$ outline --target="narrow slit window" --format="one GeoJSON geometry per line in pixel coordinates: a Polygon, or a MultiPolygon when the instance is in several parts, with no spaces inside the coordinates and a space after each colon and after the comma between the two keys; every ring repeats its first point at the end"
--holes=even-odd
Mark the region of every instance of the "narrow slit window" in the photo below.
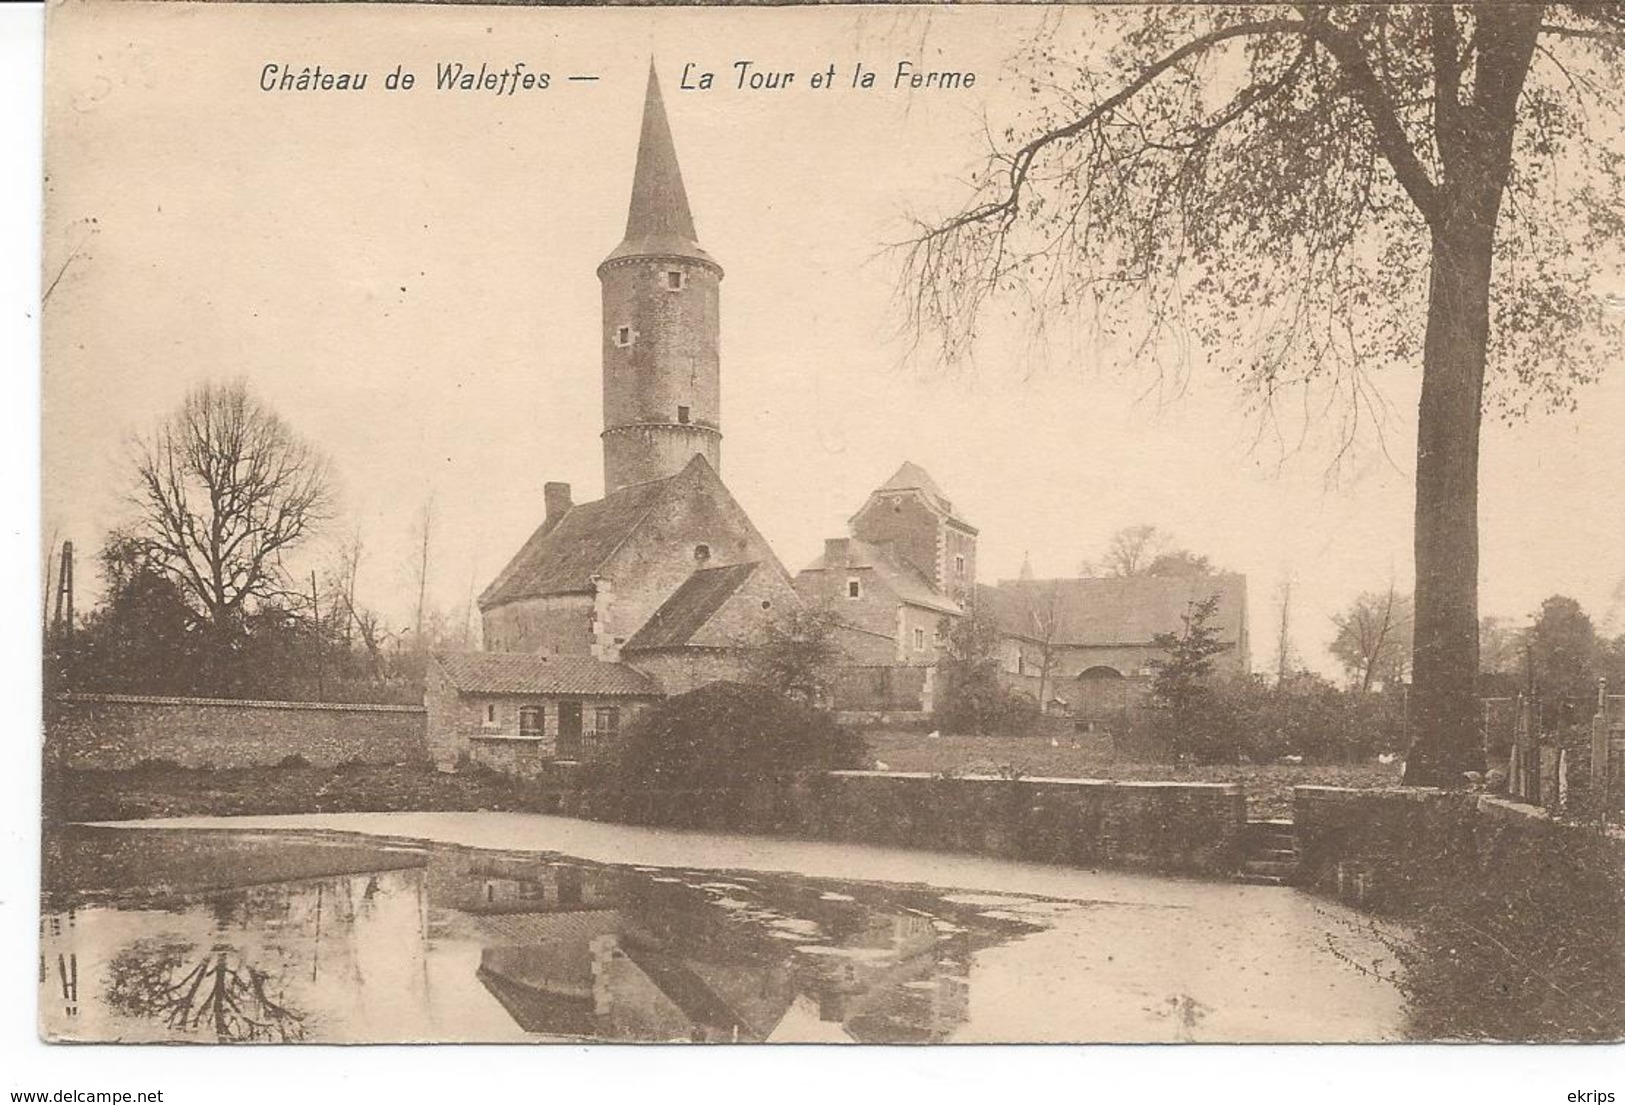
{"type": "Polygon", "coordinates": [[[614,341],[617,346],[623,348],[629,347],[633,344],[634,336],[631,326],[618,326],[615,332],[614,341]]]}

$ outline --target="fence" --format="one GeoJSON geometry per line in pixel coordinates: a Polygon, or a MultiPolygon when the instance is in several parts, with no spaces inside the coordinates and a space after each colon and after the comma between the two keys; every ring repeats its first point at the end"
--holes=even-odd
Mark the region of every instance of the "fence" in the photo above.
{"type": "Polygon", "coordinates": [[[1505,764],[1508,797],[1556,812],[1569,811],[1574,790],[1584,790],[1589,812],[1617,820],[1625,803],[1625,695],[1608,695],[1606,680],[1600,680],[1595,698],[1540,699],[1528,697],[1486,699],[1483,703],[1485,740],[1492,768],[1505,764]]]}

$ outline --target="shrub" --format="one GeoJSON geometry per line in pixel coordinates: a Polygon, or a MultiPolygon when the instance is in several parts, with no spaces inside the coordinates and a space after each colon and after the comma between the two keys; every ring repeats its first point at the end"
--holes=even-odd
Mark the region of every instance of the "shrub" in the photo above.
{"type": "Polygon", "coordinates": [[[645,811],[637,820],[690,820],[698,804],[726,821],[736,818],[745,789],[755,780],[793,771],[862,768],[868,755],[860,738],[835,722],[828,713],[763,687],[721,682],[663,701],[640,716],[589,771],[597,777],[611,780],[630,810],[645,811]]]}
{"type": "Polygon", "coordinates": [[[301,755],[295,753],[286,755],[279,760],[276,765],[279,768],[291,769],[294,768],[307,768],[311,766],[310,762],[301,755]]]}

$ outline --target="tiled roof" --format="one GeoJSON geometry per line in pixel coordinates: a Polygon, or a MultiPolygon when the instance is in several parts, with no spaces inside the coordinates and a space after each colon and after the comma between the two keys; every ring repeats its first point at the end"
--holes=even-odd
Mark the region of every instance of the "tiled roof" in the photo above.
{"type": "Polygon", "coordinates": [[[668,598],[649,620],[623,646],[629,650],[684,647],[730,597],[753,575],[759,565],[752,562],[697,570],[668,598]]]}
{"type": "Polygon", "coordinates": [[[602,661],[591,657],[482,652],[468,653],[437,653],[434,658],[454,687],[463,693],[553,695],[658,696],[659,690],[651,679],[627,665],[602,661]]]}
{"type": "Polygon", "coordinates": [[[479,606],[484,609],[519,599],[543,595],[590,592],[592,576],[636,529],[678,476],[621,487],[598,501],[574,505],[551,528],[544,522],[480,597],[479,606]]]}
{"type": "Polygon", "coordinates": [[[938,590],[922,573],[891,555],[878,545],[852,538],[846,542],[847,556],[841,564],[828,564],[824,555],[807,567],[804,571],[869,569],[904,603],[950,614],[962,614],[962,607],[938,590]]]}
{"type": "Polygon", "coordinates": [[[1159,633],[1180,631],[1189,604],[1217,594],[1220,599],[1214,622],[1223,641],[1238,642],[1245,625],[1246,578],[1236,573],[1201,576],[1000,581],[997,586],[979,586],[977,598],[982,608],[991,612],[1003,632],[1044,640],[1049,621],[1053,617],[1055,644],[1087,646],[1148,644],[1159,633]]]}

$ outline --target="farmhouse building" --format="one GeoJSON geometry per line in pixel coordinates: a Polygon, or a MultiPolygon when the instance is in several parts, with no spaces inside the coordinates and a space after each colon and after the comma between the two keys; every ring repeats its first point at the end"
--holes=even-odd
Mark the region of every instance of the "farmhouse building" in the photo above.
{"type": "MultiPolygon", "coordinates": [[[[744,678],[749,644],[768,618],[811,605],[834,612],[844,665],[836,680],[836,708],[873,715],[927,714],[933,709],[944,627],[988,601],[1003,633],[1011,683],[1071,712],[1096,710],[1097,701],[1120,702],[1143,680],[1155,633],[1175,628],[1193,589],[1169,581],[1053,581],[1063,594],[1058,632],[1035,630],[1028,608],[1033,581],[977,587],[977,533],[923,468],[906,461],[851,515],[846,535],[826,540],[823,555],[792,578],[722,480],[720,301],[723,267],[700,245],[655,73],[651,66],[624,235],[596,270],[601,290],[603,496],[575,503],[569,482],[545,483],[542,521],[479,597],[484,653],[437,656],[425,692],[431,743],[442,762],[462,754],[527,770],[543,759],[576,757],[594,736],[616,731],[641,704],[717,681],[744,678]]],[[[1216,576],[1226,596],[1221,618],[1245,655],[1244,580],[1216,576]]]]}
{"type": "Polygon", "coordinates": [[[520,775],[534,774],[545,760],[577,760],[599,742],[613,737],[644,706],[660,698],[661,690],[655,680],[627,665],[601,661],[590,657],[467,652],[433,654],[425,675],[425,700],[431,756],[444,767],[463,757],[520,775]]]}
{"type": "Polygon", "coordinates": [[[976,530],[955,513],[952,504],[922,467],[906,461],[890,479],[874,490],[849,523],[851,536],[826,539],[824,555],[797,574],[795,587],[808,604],[830,610],[836,618],[845,666],[837,682],[836,705],[847,710],[929,712],[932,706],[935,667],[940,658],[943,620],[963,617],[974,599],[976,530]]]}
{"type": "Polygon", "coordinates": [[[1073,717],[1086,727],[1111,727],[1121,722],[1126,711],[1143,704],[1155,673],[1153,662],[1167,655],[1152,642],[1160,634],[1181,632],[1191,604],[1217,596],[1218,604],[1213,623],[1226,650],[1214,657],[1215,670],[1245,674],[1250,671],[1245,576],[1224,573],[1175,577],[1021,579],[980,587],[978,602],[998,627],[1001,640],[1001,663],[1007,685],[1030,695],[1049,711],[1073,717]]]}

